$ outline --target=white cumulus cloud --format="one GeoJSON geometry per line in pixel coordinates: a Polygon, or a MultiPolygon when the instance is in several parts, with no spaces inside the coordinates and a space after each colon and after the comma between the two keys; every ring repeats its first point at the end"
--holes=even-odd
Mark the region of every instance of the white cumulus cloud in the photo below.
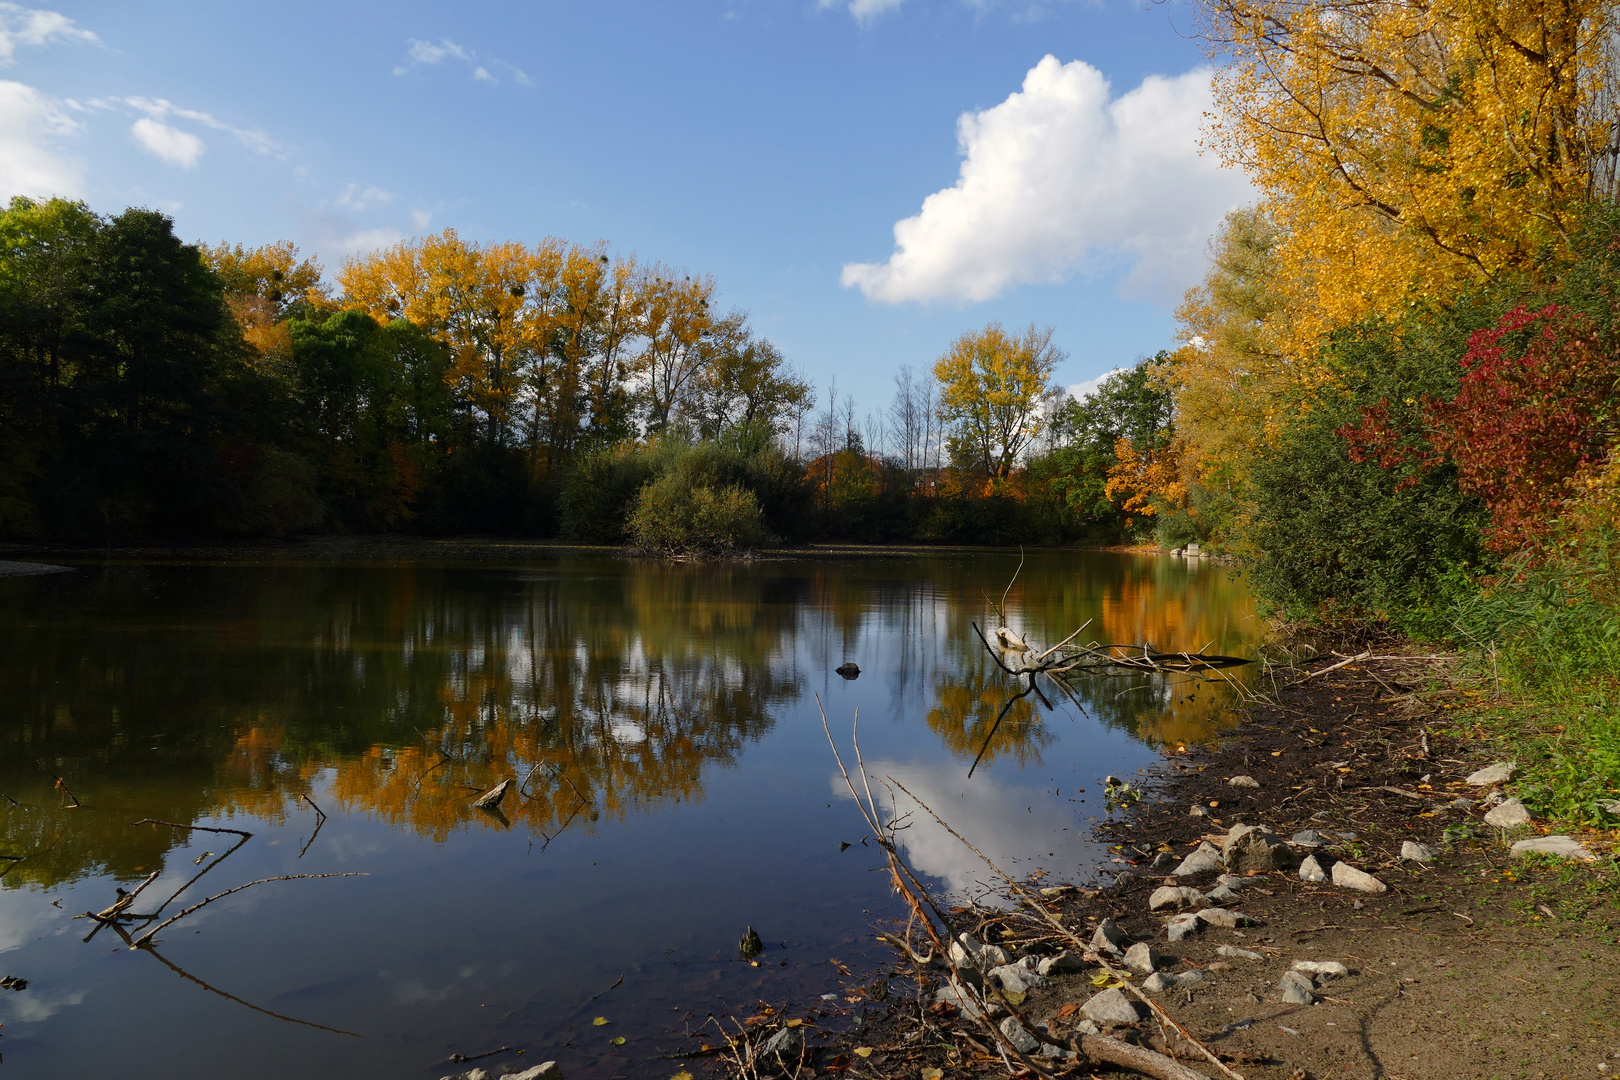
{"type": "Polygon", "coordinates": [[[1255,197],[1247,178],[1197,151],[1201,117],[1211,106],[1210,71],[1200,68],[1176,77],[1149,76],[1137,87],[1115,98],[1103,73],[1079,60],[1064,65],[1049,54],[1027,73],[1022,88],[998,105],[959,117],[958,140],[963,159],[956,185],[927,196],[919,213],[894,225],[896,248],[886,263],[847,263],[840,280],[878,302],[988,300],[1014,284],[1058,281],[1075,269],[1123,258],[1134,263],[1123,284],[1126,293],[1171,300],[1201,276],[1207,240],[1225,214],[1255,197]]]}
{"type": "Polygon", "coordinates": [[[13,3],[0,3],[0,66],[8,66],[15,62],[15,51],[18,46],[42,47],[55,40],[81,41],[91,43],[100,41],[95,34],[76,26],[74,20],[54,11],[24,8],[13,3]]]}
{"type": "Polygon", "coordinates": [[[0,80],[0,202],[18,194],[36,197],[60,196],[79,199],[85,195],[84,177],[77,164],[59,151],[58,141],[77,132],[80,126],[57,100],[29,86],[12,81],[0,80]]]}
{"type": "Polygon", "coordinates": [[[1071,396],[1082,401],[1096,393],[1100,387],[1101,383],[1114,376],[1130,370],[1126,368],[1115,368],[1092,379],[1071,385],[1067,388],[1071,396]]]}
{"type": "Polygon", "coordinates": [[[207,148],[199,137],[148,117],[143,117],[135,121],[130,130],[136,141],[145,151],[165,162],[183,169],[192,169],[207,148]]]}
{"type": "Polygon", "coordinates": [[[237,127],[219,119],[207,112],[180,107],[165,99],[135,96],[94,101],[89,104],[93,107],[104,107],[116,104],[122,104],[145,114],[150,120],[162,124],[171,116],[199,123],[209,128],[231,134],[240,142],[260,154],[281,156],[281,150],[277,143],[262,131],[237,127]]]}

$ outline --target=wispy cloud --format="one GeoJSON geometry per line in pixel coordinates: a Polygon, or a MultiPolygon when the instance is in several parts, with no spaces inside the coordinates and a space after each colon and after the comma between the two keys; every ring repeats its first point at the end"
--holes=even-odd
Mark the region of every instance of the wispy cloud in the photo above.
{"type": "Polygon", "coordinates": [[[391,204],[397,197],[395,193],[372,186],[362,188],[356,183],[350,183],[338,196],[338,204],[358,212],[363,211],[375,206],[391,204]]]}
{"type": "Polygon", "coordinates": [[[221,120],[206,112],[177,106],[166,99],[132,96],[121,98],[114,98],[90,103],[94,105],[122,104],[144,113],[153,121],[164,123],[171,117],[188,120],[231,135],[244,145],[258,153],[271,156],[282,156],[282,148],[265,133],[257,129],[240,127],[221,120]]]}
{"type": "Polygon", "coordinates": [[[167,163],[187,170],[194,168],[207,148],[199,137],[148,117],[143,117],[134,122],[130,130],[137,144],[148,153],[167,163]]]}
{"type": "Polygon", "coordinates": [[[899,9],[904,0],[818,0],[818,10],[826,10],[845,6],[857,23],[868,25],[879,16],[899,9]]]}
{"type": "Polygon", "coordinates": [[[78,27],[72,19],[53,11],[25,8],[12,3],[0,3],[0,66],[9,66],[15,62],[15,53],[18,46],[41,47],[56,41],[99,43],[97,36],[92,32],[78,27]]]}
{"type": "Polygon", "coordinates": [[[475,51],[447,39],[433,42],[409,38],[405,63],[395,66],[392,73],[398,76],[405,75],[415,67],[437,65],[448,59],[458,61],[468,66],[475,81],[497,84],[507,82],[522,86],[532,86],[534,81],[521,69],[500,59],[480,60],[475,51]]]}
{"type": "Polygon", "coordinates": [[[84,177],[78,165],[59,150],[59,141],[78,132],[81,126],[69,113],[64,103],[22,83],[0,80],[0,201],[15,195],[81,197],[85,194],[84,177]]]}

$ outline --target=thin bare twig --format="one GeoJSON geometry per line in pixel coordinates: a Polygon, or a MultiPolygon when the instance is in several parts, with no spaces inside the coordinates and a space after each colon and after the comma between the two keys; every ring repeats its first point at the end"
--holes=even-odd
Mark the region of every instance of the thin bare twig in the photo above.
{"type": "Polygon", "coordinates": [[[133,941],[132,948],[147,947],[157,933],[188,915],[218,900],[256,885],[275,881],[354,876],[369,876],[369,873],[357,872],[285,875],[255,880],[207,898],[179,912],[133,941]]]}
{"type": "Polygon", "coordinates": [[[324,813],[307,794],[302,794],[298,797],[310,806],[317,815],[317,821],[314,829],[308,841],[304,844],[299,853],[298,858],[301,859],[315,840],[328,817],[324,813]]]}

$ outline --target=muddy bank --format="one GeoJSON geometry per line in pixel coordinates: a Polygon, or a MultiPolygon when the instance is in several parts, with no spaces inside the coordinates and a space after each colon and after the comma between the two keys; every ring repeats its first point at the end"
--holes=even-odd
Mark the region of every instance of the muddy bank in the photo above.
{"type": "MultiPolygon", "coordinates": [[[[1497,827],[1514,817],[1511,785],[1476,773],[1504,759],[1503,750],[1454,735],[1447,716],[1456,691],[1431,692],[1444,663],[1380,658],[1329,669],[1336,657],[1309,666],[1312,677],[1251,710],[1219,745],[1172,755],[1146,778],[1133,778],[1149,794],[1103,828],[1116,847],[1117,882],[1048,895],[1048,910],[1091,948],[1089,955],[1028,910],[956,909],[957,929],[1007,953],[982,956],[981,976],[1005,959],[1021,970],[991,976],[992,987],[1020,986],[1008,1001],[1047,1042],[1068,1046],[1089,1030],[1170,1052],[1199,1074],[1227,1075],[1150,1019],[1135,996],[1115,990],[1095,960],[1130,972],[1131,982],[1246,1080],[1346,1077],[1397,1080],[1615,1075],[1620,1069],[1620,1011],[1610,991],[1620,977],[1613,834],[1572,836],[1592,859],[1521,853],[1550,830],[1535,822],[1497,827]],[[1122,1004],[1141,1020],[1120,1025],[1122,1004]]],[[[857,984],[838,1006],[868,1011],[861,1027],[807,1043],[806,1070],[884,1077],[1007,1075],[992,1040],[948,986],[938,961],[922,969],[898,962],[881,1007],[857,984]]],[[[1045,1060],[1054,1071],[1090,1068],[1053,1055],[1045,1060]]]]}

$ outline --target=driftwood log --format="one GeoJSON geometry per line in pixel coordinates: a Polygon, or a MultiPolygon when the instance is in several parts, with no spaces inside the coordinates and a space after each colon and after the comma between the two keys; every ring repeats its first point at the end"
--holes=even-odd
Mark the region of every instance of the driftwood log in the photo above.
{"type": "Polygon", "coordinates": [[[494,810],[498,808],[504,797],[511,783],[510,779],[506,779],[487,792],[483,794],[473,801],[472,805],[476,808],[484,810],[494,810]]]}
{"type": "Polygon", "coordinates": [[[1206,1074],[1186,1066],[1160,1053],[1113,1038],[1100,1035],[1085,1034],[1077,1037],[1076,1046],[1079,1054],[1093,1062],[1109,1064],[1127,1068],[1159,1080],[1210,1080],[1206,1074]]]}

